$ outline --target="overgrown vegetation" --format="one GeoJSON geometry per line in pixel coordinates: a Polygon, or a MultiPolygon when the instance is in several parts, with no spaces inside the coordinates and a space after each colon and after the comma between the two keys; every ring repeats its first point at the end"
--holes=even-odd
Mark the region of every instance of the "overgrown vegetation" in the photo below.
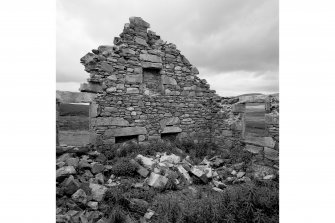
{"type": "Polygon", "coordinates": [[[169,223],[176,222],[195,222],[199,223],[212,222],[278,222],[279,216],[278,184],[266,185],[258,185],[254,183],[250,183],[242,185],[229,187],[223,193],[219,193],[209,190],[199,193],[195,196],[189,193],[182,192],[178,192],[158,195],[155,200],[153,206],[158,216],[154,218],[152,222],[165,222],[169,223]]]}
{"type": "Polygon", "coordinates": [[[149,187],[143,187],[135,188],[134,184],[139,181],[136,178],[136,166],[129,161],[134,158],[139,154],[146,156],[152,156],[159,152],[173,153],[184,158],[188,155],[194,163],[199,163],[205,156],[210,157],[217,155],[231,164],[242,162],[246,164],[251,161],[251,157],[249,153],[244,151],[241,146],[236,146],[228,152],[225,150],[221,150],[213,144],[207,143],[200,143],[196,144],[190,141],[182,142],[178,141],[174,143],[166,143],[158,142],[145,146],[132,143],[126,143],[103,148],[103,152],[107,158],[109,163],[113,164],[112,173],[116,176],[120,176],[120,185],[114,187],[106,193],[102,206],[103,211],[108,218],[110,223],[117,222],[128,222],[129,218],[134,219],[138,219],[144,215],[145,211],[138,209],[133,209],[131,199],[141,199],[149,203],[149,208],[155,211],[155,215],[151,218],[150,222],[164,222],[168,223],[195,222],[199,223],[206,222],[264,222],[268,223],[275,222],[279,222],[279,185],[278,181],[269,181],[268,183],[254,180],[249,183],[228,186],[222,193],[214,191],[210,185],[204,185],[202,181],[193,176],[193,187],[197,192],[186,187],[181,187],[175,183],[177,177],[172,175],[168,176],[169,180],[164,188],[156,189],[149,187]]]}

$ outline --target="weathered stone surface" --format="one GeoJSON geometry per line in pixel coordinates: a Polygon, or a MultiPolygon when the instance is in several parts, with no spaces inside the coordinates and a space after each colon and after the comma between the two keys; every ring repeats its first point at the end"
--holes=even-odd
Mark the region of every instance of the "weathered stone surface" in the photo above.
{"type": "Polygon", "coordinates": [[[77,167],[79,162],[79,158],[70,158],[66,160],[67,167],[68,166],[70,166],[77,167]]]}
{"type": "Polygon", "coordinates": [[[85,204],[87,203],[87,196],[84,190],[80,189],[76,191],[71,197],[74,201],[79,202],[85,204]]]}
{"type": "Polygon", "coordinates": [[[265,122],[268,124],[274,125],[278,125],[279,123],[279,115],[274,113],[268,113],[270,114],[265,114],[265,122]]]}
{"type": "Polygon", "coordinates": [[[276,174],[276,170],[270,167],[254,164],[252,164],[252,166],[250,168],[253,173],[254,178],[259,179],[264,179],[262,178],[268,175],[274,174],[274,175],[276,174]]]}
{"type": "Polygon", "coordinates": [[[102,201],[103,198],[107,190],[108,189],[104,186],[98,184],[90,183],[89,186],[91,189],[92,194],[92,198],[96,201],[102,201]]]}
{"type": "Polygon", "coordinates": [[[131,17],[129,18],[130,24],[131,24],[135,26],[137,26],[145,28],[150,28],[150,24],[142,19],[141,17],[131,17]]]}
{"type": "Polygon", "coordinates": [[[132,159],[129,161],[133,164],[137,166],[137,173],[139,174],[143,177],[147,177],[147,176],[149,173],[149,171],[145,168],[142,166],[137,162],[133,159],[132,159]]]}
{"type": "Polygon", "coordinates": [[[271,138],[273,137],[261,137],[247,136],[244,141],[246,143],[258,146],[273,148],[274,148],[275,144],[275,141],[271,138]]]}
{"type": "Polygon", "coordinates": [[[98,208],[98,202],[93,201],[89,201],[87,204],[87,206],[94,210],[97,210],[98,208]]]}
{"type": "Polygon", "coordinates": [[[154,162],[152,158],[146,157],[140,154],[138,155],[137,155],[136,159],[140,160],[145,167],[149,169],[151,169],[155,162],[154,162]]]}
{"type": "Polygon", "coordinates": [[[127,92],[125,93],[130,94],[138,94],[139,93],[139,89],[137,88],[127,88],[127,92]]]}
{"type": "Polygon", "coordinates": [[[161,133],[177,133],[182,132],[182,129],[179,127],[169,126],[165,126],[167,127],[164,127],[161,133]]]}
{"type": "Polygon", "coordinates": [[[187,181],[188,183],[192,183],[192,180],[190,176],[187,171],[186,171],[182,165],[178,165],[177,167],[179,172],[180,172],[187,181]]]}
{"type": "Polygon", "coordinates": [[[222,135],[228,137],[234,136],[233,135],[233,134],[231,130],[222,130],[222,135]]]}
{"type": "Polygon", "coordinates": [[[86,92],[99,93],[103,91],[102,88],[103,87],[99,84],[91,83],[83,83],[80,85],[80,89],[78,89],[82,92],[86,92]]]}
{"type": "Polygon", "coordinates": [[[157,56],[158,55],[146,54],[140,54],[140,60],[145,61],[151,62],[154,63],[162,63],[162,61],[161,57],[157,56]]]}
{"type": "Polygon", "coordinates": [[[176,125],[180,123],[180,119],[177,117],[169,117],[171,118],[166,118],[161,120],[160,123],[161,128],[163,128],[167,126],[169,126],[176,125]]]}
{"type": "Polygon", "coordinates": [[[256,154],[260,153],[263,149],[263,147],[256,146],[248,144],[245,146],[245,150],[254,154],[256,154]]]}
{"type": "Polygon", "coordinates": [[[143,39],[138,37],[134,37],[136,38],[134,39],[136,43],[137,43],[144,46],[148,46],[147,42],[143,39]]]}
{"type": "Polygon", "coordinates": [[[63,181],[61,185],[62,185],[63,188],[65,193],[70,196],[78,190],[80,186],[80,182],[79,184],[78,180],[74,179],[73,175],[70,175],[68,178],[63,181]]]}
{"type": "Polygon", "coordinates": [[[191,70],[192,74],[196,75],[200,73],[199,72],[198,69],[194,66],[193,65],[191,70]]]}
{"type": "Polygon", "coordinates": [[[208,181],[206,174],[206,173],[203,168],[202,168],[198,166],[193,166],[190,171],[193,174],[199,178],[205,183],[209,182],[208,181]]]}
{"type": "Polygon", "coordinates": [[[155,63],[143,61],[142,60],[141,64],[143,68],[153,68],[162,69],[163,66],[162,63],[155,63]]]}
{"type": "Polygon", "coordinates": [[[160,157],[160,162],[167,162],[172,164],[176,164],[180,162],[181,160],[182,159],[178,156],[174,154],[168,155],[166,153],[160,157]]]}
{"type": "Polygon", "coordinates": [[[276,161],[279,160],[279,152],[273,149],[266,147],[264,147],[264,156],[269,159],[272,160],[276,161]]]}
{"type": "Polygon", "coordinates": [[[74,167],[72,166],[66,166],[59,168],[56,172],[56,178],[57,178],[70,175],[72,174],[76,174],[76,171],[74,167]]]}
{"type": "Polygon", "coordinates": [[[125,79],[127,83],[142,83],[143,79],[143,78],[142,74],[139,74],[135,75],[128,75],[124,76],[126,77],[125,79]]]}
{"type": "Polygon", "coordinates": [[[106,62],[101,62],[100,65],[102,70],[106,71],[107,72],[113,72],[114,70],[113,66],[110,64],[106,62]]]}
{"type": "Polygon", "coordinates": [[[148,179],[148,185],[155,188],[163,188],[166,184],[168,182],[168,178],[159,174],[157,174],[153,172],[152,172],[149,178],[148,179]]]}
{"type": "Polygon", "coordinates": [[[122,118],[118,117],[112,118],[114,117],[99,117],[95,119],[94,124],[94,125],[99,126],[129,126],[129,122],[126,120],[122,118]]]}
{"type": "Polygon", "coordinates": [[[105,137],[113,137],[122,136],[139,135],[143,135],[147,134],[147,131],[145,127],[126,127],[122,128],[110,129],[106,130],[105,134],[105,137]]]}
{"type": "Polygon", "coordinates": [[[89,110],[90,108],[89,112],[89,116],[92,118],[97,117],[98,113],[98,104],[94,102],[92,102],[91,104],[90,102],[89,110]]]}
{"type": "Polygon", "coordinates": [[[89,103],[93,101],[96,96],[96,94],[94,93],[78,92],[60,91],[56,91],[56,99],[61,103],[89,103]]]}
{"type": "Polygon", "coordinates": [[[177,83],[175,79],[171,77],[165,76],[167,75],[163,75],[161,76],[162,82],[162,84],[173,85],[177,85],[177,83]]]}
{"type": "Polygon", "coordinates": [[[104,169],[104,165],[103,165],[99,163],[94,163],[91,165],[92,171],[93,175],[94,174],[102,172],[104,169]]]}

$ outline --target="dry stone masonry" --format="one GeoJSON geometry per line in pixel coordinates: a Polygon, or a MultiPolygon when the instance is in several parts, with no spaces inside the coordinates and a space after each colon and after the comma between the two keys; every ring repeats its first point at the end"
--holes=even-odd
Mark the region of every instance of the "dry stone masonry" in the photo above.
{"type": "Polygon", "coordinates": [[[278,162],[279,139],[278,132],[279,102],[278,95],[239,97],[228,98],[218,96],[205,80],[198,77],[199,72],[177,48],[175,44],[165,42],[154,32],[148,29],[151,25],[139,17],[131,17],[119,37],[115,37],[113,46],[106,45],[100,46],[80,59],[89,75],[88,82],[81,85],[80,91],[96,94],[90,106],[90,142],[97,148],[107,145],[133,140],[140,144],[146,144],[153,140],[168,139],[184,139],[201,140],[215,143],[226,149],[230,149],[236,146],[245,146],[247,151],[249,151],[260,159],[267,158],[275,166],[278,162]],[[252,103],[264,103],[266,108],[267,137],[246,137],[244,131],[245,104],[252,103]]]}

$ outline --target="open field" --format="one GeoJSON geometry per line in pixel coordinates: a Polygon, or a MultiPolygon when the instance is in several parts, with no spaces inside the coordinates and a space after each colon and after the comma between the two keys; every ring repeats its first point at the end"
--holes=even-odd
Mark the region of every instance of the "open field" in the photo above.
{"type": "Polygon", "coordinates": [[[265,112],[265,108],[264,104],[247,104],[246,109],[245,123],[246,125],[246,134],[251,134],[257,136],[264,136],[265,132],[265,117],[264,119],[265,112]]]}
{"type": "Polygon", "coordinates": [[[60,144],[64,144],[68,145],[79,146],[85,145],[89,143],[89,131],[87,130],[62,130],[60,131],[59,132],[59,138],[60,144]]]}
{"type": "Polygon", "coordinates": [[[88,117],[89,115],[89,105],[81,104],[60,104],[60,116],[84,116],[88,117]]]}

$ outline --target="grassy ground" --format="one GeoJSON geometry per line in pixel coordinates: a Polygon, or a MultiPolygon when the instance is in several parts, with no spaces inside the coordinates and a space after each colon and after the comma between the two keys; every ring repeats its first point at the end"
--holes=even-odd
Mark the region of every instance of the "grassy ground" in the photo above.
{"type": "Polygon", "coordinates": [[[256,136],[264,136],[265,134],[265,108],[264,104],[257,103],[253,104],[247,104],[246,109],[245,121],[246,127],[246,134],[250,134],[256,136]]]}
{"type": "Polygon", "coordinates": [[[59,138],[60,144],[63,144],[77,146],[85,145],[89,143],[89,131],[87,130],[63,130],[59,131],[59,138]]]}

